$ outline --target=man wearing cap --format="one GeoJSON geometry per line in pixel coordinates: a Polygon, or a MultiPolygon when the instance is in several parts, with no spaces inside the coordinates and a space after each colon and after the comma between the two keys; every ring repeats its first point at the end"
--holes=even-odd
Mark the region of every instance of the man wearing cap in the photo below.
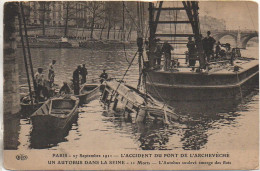
{"type": "Polygon", "coordinates": [[[162,52],[164,53],[165,59],[165,68],[166,72],[170,67],[171,61],[171,51],[175,49],[167,42],[169,41],[165,41],[162,48],[162,52]]]}
{"type": "Polygon", "coordinates": [[[52,63],[49,64],[49,71],[48,78],[50,82],[50,86],[52,87],[54,83],[54,79],[55,75],[54,70],[54,66],[56,62],[56,60],[52,60],[52,63]]]}
{"type": "Polygon", "coordinates": [[[214,55],[214,53],[213,48],[216,41],[211,35],[210,37],[211,32],[209,30],[207,33],[207,37],[206,37],[202,40],[203,46],[204,51],[207,58],[207,62],[210,62],[210,57],[214,55]]]}
{"type": "Polygon", "coordinates": [[[38,100],[40,100],[40,95],[44,87],[44,75],[42,74],[43,70],[42,68],[38,68],[38,70],[35,74],[35,79],[37,88],[36,86],[36,100],[40,101],[38,100]]]}

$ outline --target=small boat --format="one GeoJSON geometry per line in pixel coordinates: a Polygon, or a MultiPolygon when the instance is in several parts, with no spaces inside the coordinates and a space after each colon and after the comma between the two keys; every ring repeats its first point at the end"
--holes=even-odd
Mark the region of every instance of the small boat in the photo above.
{"type": "Polygon", "coordinates": [[[144,122],[146,118],[157,119],[162,119],[167,123],[170,121],[182,121],[182,118],[173,112],[173,108],[156,100],[149,95],[145,94],[134,88],[128,85],[124,85],[124,83],[120,83],[114,80],[109,81],[105,81],[103,84],[105,85],[101,98],[101,102],[106,105],[114,111],[120,111],[126,118],[130,118],[136,122],[144,122]]]}
{"type": "Polygon", "coordinates": [[[100,96],[100,85],[98,84],[84,84],[80,91],[80,95],[76,95],[76,97],[78,97],[80,101],[79,103],[81,104],[85,104],[91,101],[92,100],[93,100],[100,96]]]}
{"type": "Polygon", "coordinates": [[[70,97],[65,99],[66,98],[54,98],[47,101],[36,111],[32,114],[31,118],[33,127],[33,129],[52,129],[56,130],[64,129],[69,126],[74,117],[77,116],[78,112],[79,99],[73,96],[70,97]]]}
{"type": "Polygon", "coordinates": [[[61,41],[59,42],[58,43],[60,48],[70,48],[73,46],[71,45],[73,44],[69,43],[68,38],[64,37],[61,37],[61,41]]]}

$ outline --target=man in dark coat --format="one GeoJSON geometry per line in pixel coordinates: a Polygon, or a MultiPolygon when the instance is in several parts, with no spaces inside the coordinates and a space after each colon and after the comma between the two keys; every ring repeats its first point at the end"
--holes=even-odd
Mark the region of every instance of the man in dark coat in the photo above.
{"type": "Polygon", "coordinates": [[[166,72],[170,67],[171,63],[171,51],[175,49],[167,42],[169,41],[165,41],[162,48],[162,52],[164,53],[165,59],[165,68],[166,72]]]}
{"type": "Polygon", "coordinates": [[[211,32],[209,30],[207,33],[207,37],[206,37],[202,40],[203,46],[204,51],[207,58],[207,62],[210,62],[210,57],[214,55],[214,53],[213,48],[216,41],[211,35],[210,37],[211,32]]]}
{"type": "Polygon", "coordinates": [[[196,50],[195,43],[196,42],[192,41],[192,37],[189,37],[188,40],[189,40],[187,44],[188,52],[188,54],[189,66],[193,68],[192,69],[191,71],[194,71],[194,67],[196,63],[196,59],[194,59],[195,57],[196,50]]]}
{"type": "Polygon", "coordinates": [[[81,80],[81,84],[82,84],[86,83],[86,78],[88,74],[87,67],[86,69],[85,65],[84,63],[81,69],[81,72],[80,73],[82,77],[81,80]]]}
{"type": "Polygon", "coordinates": [[[73,81],[74,93],[75,95],[79,95],[80,84],[79,80],[80,82],[79,77],[81,69],[81,66],[76,67],[78,68],[73,72],[73,81]]]}

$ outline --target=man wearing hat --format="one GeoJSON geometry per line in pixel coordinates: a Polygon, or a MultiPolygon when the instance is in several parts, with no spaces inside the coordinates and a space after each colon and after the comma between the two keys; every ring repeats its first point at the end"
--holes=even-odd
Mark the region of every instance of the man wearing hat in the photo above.
{"type": "Polygon", "coordinates": [[[81,79],[81,84],[87,83],[86,82],[86,78],[88,74],[87,67],[86,69],[85,64],[83,64],[81,70],[81,72],[80,73],[82,78],[81,79]]]}
{"type": "Polygon", "coordinates": [[[79,77],[81,70],[81,66],[79,65],[75,71],[73,73],[73,81],[74,93],[75,95],[79,95],[80,85],[80,77],[79,77]]]}
{"type": "Polygon", "coordinates": [[[207,31],[207,37],[206,37],[202,40],[203,46],[204,51],[207,58],[207,62],[210,62],[210,57],[214,55],[214,53],[213,48],[216,41],[211,35],[210,37],[211,33],[210,31],[207,31]]]}

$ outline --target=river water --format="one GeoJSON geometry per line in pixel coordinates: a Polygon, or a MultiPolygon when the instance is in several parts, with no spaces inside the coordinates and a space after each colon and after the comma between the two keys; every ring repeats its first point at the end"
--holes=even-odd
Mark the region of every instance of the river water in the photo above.
{"type": "MultiPolygon", "coordinates": [[[[134,149],[141,150],[164,149],[179,149],[192,150],[207,149],[211,150],[222,149],[240,149],[246,147],[254,149],[258,149],[258,118],[259,104],[258,86],[251,93],[240,101],[227,101],[204,103],[183,103],[175,104],[175,112],[180,115],[184,115],[190,118],[191,121],[184,124],[176,123],[166,126],[161,123],[155,123],[150,121],[146,124],[136,124],[125,121],[125,118],[116,117],[112,114],[107,112],[101,105],[98,99],[90,102],[79,108],[79,116],[69,129],[64,132],[45,135],[44,131],[40,134],[35,133],[29,119],[24,119],[14,118],[5,122],[5,149],[41,149],[45,150],[66,149],[74,150],[83,149],[89,149],[95,147],[101,150],[111,150],[134,149]]],[[[125,52],[121,46],[101,50],[79,49],[72,49],[38,48],[31,49],[33,60],[34,68],[42,67],[46,74],[49,63],[54,59],[58,61],[55,66],[55,82],[60,85],[65,81],[69,82],[72,78],[72,73],[79,64],[85,63],[89,74],[86,81],[90,82],[101,74],[102,70],[106,69],[110,77],[121,78],[128,65],[127,59],[130,60],[136,52],[136,48],[127,48],[125,52]]],[[[138,65],[136,59],[133,65],[127,74],[125,79],[127,83],[136,86],[138,78],[138,65]]],[[[25,72],[22,55],[22,50],[18,49],[17,55],[19,56],[20,85],[26,84],[25,72]]],[[[255,57],[258,55],[257,48],[252,48],[243,52],[251,55],[255,57]]],[[[20,92],[26,92],[22,88],[20,92]]]]}

